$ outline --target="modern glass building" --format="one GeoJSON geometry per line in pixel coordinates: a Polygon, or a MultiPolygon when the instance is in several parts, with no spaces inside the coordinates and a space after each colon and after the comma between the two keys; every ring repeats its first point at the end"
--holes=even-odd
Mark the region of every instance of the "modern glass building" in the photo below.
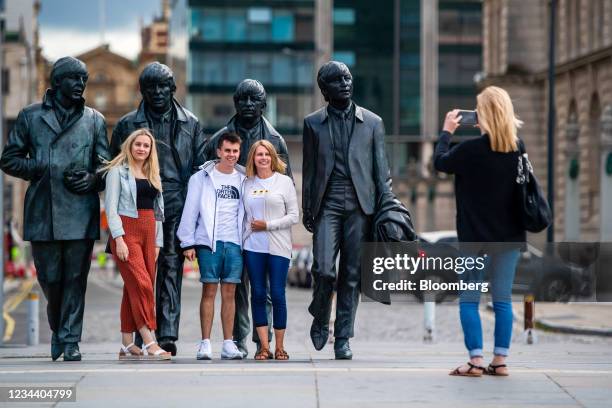
{"type": "Polygon", "coordinates": [[[215,131],[224,125],[234,112],[232,95],[238,82],[246,78],[258,79],[265,87],[268,94],[268,104],[266,116],[284,136],[299,135],[303,118],[312,108],[312,99],[314,80],[313,62],[314,44],[313,22],[314,14],[314,1],[291,0],[259,0],[255,1],[237,0],[179,0],[174,2],[170,28],[170,61],[173,66],[182,68],[186,74],[179,85],[184,87],[186,103],[203,122],[208,133],[215,131]]]}
{"type": "MultiPolygon", "coordinates": [[[[334,0],[334,58],[341,60],[349,66],[355,78],[355,100],[360,104],[373,110],[383,118],[389,134],[394,128],[402,135],[418,135],[420,131],[420,121],[421,17],[421,0],[383,0],[376,3],[374,8],[370,0],[334,0]],[[394,73],[394,58],[399,58],[399,72],[394,73]],[[399,117],[394,117],[394,103],[399,103],[399,117]],[[394,98],[395,89],[399,87],[399,98],[394,98]],[[394,46],[398,40],[398,56],[394,46]],[[399,23],[399,30],[394,31],[394,26],[399,23]]],[[[444,118],[444,113],[454,107],[474,109],[476,91],[474,77],[482,68],[481,11],[481,0],[439,0],[438,6],[439,26],[438,60],[439,64],[439,107],[440,119],[444,118]]]]}
{"type": "Polygon", "coordinates": [[[353,72],[355,86],[354,97],[357,103],[373,111],[383,118],[388,133],[397,128],[394,122],[399,119],[399,132],[403,134],[419,134],[420,74],[420,1],[399,1],[400,16],[396,15],[396,3],[392,0],[382,0],[372,7],[372,2],[367,0],[335,0],[333,16],[334,28],[334,58],[345,62],[353,72]],[[394,118],[394,90],[399,86],[399,118],[394,118]],[[399,57],[399,71],[394,73],[394,61],[399,57]],[[399,55],[395,55],[395,40],[399,41],[399,55]],[[394,26],[400,23],[400,28],[397,32],[394,26]]]}
{"type": "MultiPolygon", "coordinates": [[[[477,89],[475,82],[475,77],[482,69],[482,2],[478,0],[439,0],[439,7],[439,106],[440,124],[442,123],[445,113],[454,108],[458,108],[471,110],[475,109],[477,89]]],[[[461,129],[458,134],[478,134],[474,130],[468,131],[461,129]]]]}
{"type": "MultiPolygon", "coordinates": [[[[315,0],[173,0],[170,30],[170,63],[186,74],[181,80],[187,104],[203,121],[209,133],[221,127],[233,113],[232,94],[237,82],[248,77],[260,80],[268,90],[269,100],[266,115],[284,135],[300,135],[302,118],[314,108],[312,98],[317,67],[313,66],[315,50],[314,35],[315,0]]],[[[421,127],[421,5],[424,0],[379,0],[374,7],[371,0],[333,0],[333,58],[345,62],[353,72],[355,87],[354,98],[357,103],[375,112],[384,119],[388,135],[419,136],[421,127]]],[[[439,0],[439,113],[441,121],[446,111],[454,107],[474,108],[476,89],[473,78],[481,69],[481,0],[439,0]]],[[[418,147],[412,146],[408,155],[418,159],[418,147]]]]}

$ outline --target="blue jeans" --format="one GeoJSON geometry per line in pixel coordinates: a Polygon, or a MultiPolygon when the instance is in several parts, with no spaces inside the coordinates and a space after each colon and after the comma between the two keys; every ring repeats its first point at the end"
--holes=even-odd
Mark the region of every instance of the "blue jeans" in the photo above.
{"type": "Polygon", "coordinates": [[[200,274],[200,282],[205,283],[230,283],[239,284],[241,281],[243,264],[241,250],[240,246],[230,242],[216,241],[216,251],[214,252],[207,247],[197,247],[196,252],[200,274]]]}
{"type": "Polygon", "coordinates": [[[287,311],[285,293],[285,288],[290,260],[284,257],[244,250],[244,259],[249,277],[251,288],[251,304],[254,327],[268,326],[267,314],[266,312],[267,290],[266,279],[269,278],[270,296],[272,301],[273,317],[273,325],[274,329],[281,330],[286,328],[287,320],[287,311]]]}
{"type": "MultiPolygon", "coordinates": [[[[508,356],[512,333],[513,318],[511,296],[512,286],[520,251],[516,249],[493,254],[487,257],[483,271],[472,270],[459,279],[471,282],[483,282],[486,273],[489,279],[495,317],[494,346],[494,355],[508,356]]],[[[481,322],[479,310],[480,291],[465,291],[460,294],[459,301],[460,319],[464,334],[464,341],[470,357],[483,357],[483,339],[481,322]]]]}

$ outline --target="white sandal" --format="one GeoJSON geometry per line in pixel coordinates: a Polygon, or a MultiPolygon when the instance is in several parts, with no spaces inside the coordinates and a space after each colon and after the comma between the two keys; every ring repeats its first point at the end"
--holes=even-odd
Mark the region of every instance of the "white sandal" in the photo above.
{"type": "Polygon", "coordinates": [[[171,353],[166,351],[162,349],[161,348],[153,353],[148,353],[148,348],[157,343],[156,341],[153,341],[148,344],[144,345],[143,346],[143,351],[144,357],[145,359],[156,360],[170,360],[171,358],[171,353]]]}
{"type": "Polygon", "coordinates": [[[119,356],[119,360],[141,360],[143,356],[143,352],[142,349],[139,353],[135,353],[129,349],[133,346],[135,346],[135,342],[133,342],[126,346],[125,347],[122,343],[120,349],[119,356]]]}

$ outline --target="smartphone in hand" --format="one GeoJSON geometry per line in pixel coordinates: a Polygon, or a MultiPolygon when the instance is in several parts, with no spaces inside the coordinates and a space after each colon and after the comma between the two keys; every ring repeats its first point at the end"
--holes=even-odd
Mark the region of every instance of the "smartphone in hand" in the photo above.
{"type": "Polygon", "coordinates": [[[457,116],[461,116],[461,118],[460,123],[459,121],[460,126],[474,126],[478,124],[478,119],[477,112],[474,110],[459,110],[457,114],[457,116]]]}

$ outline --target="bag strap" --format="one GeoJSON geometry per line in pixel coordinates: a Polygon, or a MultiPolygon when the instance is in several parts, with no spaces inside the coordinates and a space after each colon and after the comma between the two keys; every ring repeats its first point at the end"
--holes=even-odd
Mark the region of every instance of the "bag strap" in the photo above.
{"type": "Polygon", "coordinates": [[[525,147],[523,142],[522,139],[518,138],[518,142],[517,144],[519,152],[521,155],[521,156],[526,153],[525,147]]]}
{"type": "Polygon", "coordinates": [[[523,141],[519,137],[517,142],[519,153],[517,171],[516,183],[521,185],[527,183],[529,180],[529,167],[527,158],[525,156],[526,153],[523,141]]]}

